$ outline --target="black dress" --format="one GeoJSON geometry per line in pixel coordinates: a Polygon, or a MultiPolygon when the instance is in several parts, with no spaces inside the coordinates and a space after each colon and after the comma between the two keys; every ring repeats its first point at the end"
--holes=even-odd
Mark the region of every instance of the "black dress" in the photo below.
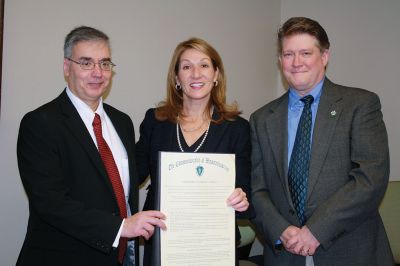
{"type": "MultiPolygon", "coordinates": [[[[149,109],[146,113],[145,117],[140,126],[140,138],[136,145],[136,160],[139,178],[141,184],[150,174],[151,183],[148,187],[147,195],[143,210],[153,210],[155,205],[154,191],[156,191],[157,182],[156,178],[158,162],[158,151],[169,151],[176,152],[180,151],[177,139],[176,124],[166,121],[158,121],[155,117],[154,109],[149,109]]],[[[250,134],[249,123],[244,119],[238,116],[234,121],[224,121],[220,124],[211,123],[207,137],[198,152],[217,153],[231,153],[235,154],[236,160],[236,186],[241,188],[246,192],[248,199],[250,194],[251,154],[250,134]]],[[[152,254],[151,245],[151,241],[145,241],[143,265],[146,266],[151,265],[152,254]]],[[[182,135],[179,131],[181,145],[185,152],[193,152],[199,145],[203,138],[203,135],[192,145],[188,147],[182,135]]],[[[252,217],[254,212],[251,205],[248,210],[244,212],[236,212],[236,217],[247,219],[252,217]]],[[[218,119],[218,114],[214,111],[212,119],[218,119]]],[[[240,235],[236,227],[237,236],[237,240],[240,240],[240,235]]]]}

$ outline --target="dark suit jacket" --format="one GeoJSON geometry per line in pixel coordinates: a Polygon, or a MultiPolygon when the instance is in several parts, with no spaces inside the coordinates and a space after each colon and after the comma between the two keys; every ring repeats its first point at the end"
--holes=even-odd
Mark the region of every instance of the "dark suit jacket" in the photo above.
{"type": "MultiPolygon", "coordinates": [[[[140,127],[140,138],[136,145],[136,160],[138,168],[139,177],[143,182],[146,177],[150,175],[151,180],[151,184],[148,189],[147,196],[143,210],[154,209],[155,203],[155,192],[158,185],[157,181],[158,151],[172,151],[176,152],[180,151],[177,143],[176,124],[166,121],[159,121],[155,119],[154,109],[149,109],[146,113],[145,117],[140,127]]],[[[238,116],[235,121],[225,121],[220,124],[211,124],[208,135],[203,145],[198,152],[217,153],[232,153],[236,155],[236,186],[241,188],[250,196],[250,171],[251,166],[250,157],[251,152],[250,139],[250,131],[248,121],[238,116]]],[[[250,218],[253,214],[252,206],[245,212],[236,212],[237,217],[242,218],[250,218]]],[[[148,248],[146,248],[144,261],[147,262],[148,252],[148,248]]],[[[197,147],[201,140],[201,137],[192,147],[197,147]]],[[[215,111],[212,117],[217,120],[218,116],[215,111]]],[[[180,142],[184,142],[183,137],[180,142]]]]}
{"type": "MultiPolygon", "coordinates": [[[[117,264],[117,251],[112,246],[122,221],[112,187],[95,144],[77,111],[64,91],[58,98],[25,115],[21,122],[17,147],[18,164],[22,181],[28,196],[30,213],[26,237],[19,258],[18,265],[57,265],[76,266],[81,265],[108,266],[117,264]]],[[[104,103],[104,109],[111,120],[127,152],[129,162],[130,182],[130,190],[129,201],[132,214],[137,213],[138,193],[138,186],[134,160],[134,128],[129,116],[104,103]]]]}
{"type": "MultiPolygon", "coordinates": [[[[386,129],[382,117],[380,101],[376,94],[364,90],[336,85],[326,78],[323,87],[314,127],[306,205],[307,226],[321,244],[314,256],[315,265],[393,265],[392,257],[386,234],[378,211],[378,207],[386,189],[389,175],[389,155],[386,129]]],[[[295,266],[305,264],[305,257],[294,255],[285,251],[279,252],[274,249],[275,242],[289,225],[300,226],[289,192],[287,172],[288,122],[288,92],[282,96],[253,113],[250,119],[252,146],[252,199],[256,214],[255,222],[266,241],[264,252],[264,265],[295,266]]]]}

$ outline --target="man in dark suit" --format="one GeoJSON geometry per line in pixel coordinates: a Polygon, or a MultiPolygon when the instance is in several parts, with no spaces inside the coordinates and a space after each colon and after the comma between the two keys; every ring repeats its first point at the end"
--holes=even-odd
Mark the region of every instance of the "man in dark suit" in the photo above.
{"type": "Polygon", "coordinates": [[[28,196],[30,213],[26,237],[16,265],[39,265],[94,266],[138,265],[138,244],[135,240],[139,235],[148,239],[153,234],[155,225],[165,229],[163,214],[157,211],[138,212],[138,183],[135,166],[135,141],[133,125],[129,116],[104,103],[102,97],[111,80],[113,64],[111,60],[110,46],[108,36],[96,29],[84,26],[73,29],[66,37],[64,47],[64,75],[69,86],[54,100],[25,115],[21,122],[17,146],[18,164],[22,181],[28,196]]]}
{"type": "Polygon", "coordinates": [[[386,129],[382,117],[380,101],[377,95],[365,90],[341,86],[333,83],[324,75],[329,57],[329,41],[326,33],[319,23],[308,18],[294,17],[285,22],[278,32],[279,62],[290,89],[287,93],[256,111],[250,118],[252,145],[252,202],[256,211],[255,224],[267,242],[264,249],[264,265],[294,266],[301,265],[363,265],[393,265],[393,259],[383,224],[377,209],[387,187],[389,172],[389,155],[386,129]]]}

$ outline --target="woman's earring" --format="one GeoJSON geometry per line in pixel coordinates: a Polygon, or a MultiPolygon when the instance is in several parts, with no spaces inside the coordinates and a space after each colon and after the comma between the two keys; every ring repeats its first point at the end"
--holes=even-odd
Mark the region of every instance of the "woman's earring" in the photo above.
{"type": "Polygon", "coordinates": [[[214,86],[215,88],[218,84],[218,81],[216,81],[218,80],[214,81],[214,86]]]}
{"type": "Polygon", "coordinates": [[[175,84],[175,88],[178,92],[179,91],[181,90],[181,86],[177,83],[175,84]]]}

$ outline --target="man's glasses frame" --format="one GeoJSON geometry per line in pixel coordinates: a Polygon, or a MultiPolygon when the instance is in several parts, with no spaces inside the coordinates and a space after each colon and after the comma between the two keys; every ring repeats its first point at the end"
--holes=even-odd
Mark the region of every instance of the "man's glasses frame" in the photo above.
{"type": "Polygon", "coordinates": [[[79,64],[82,69],[85,70],[92,70],[94,69],[96,64],[99,65],[100,69],[104,71],[112,71],[113,67],[116,66],[115,64],[108,60],[100,61],[98,63],[92,62],[94,61],[82,59],[78,61],[73,60],[72,58],[66,57],[64,58],[74,63],[79,64]]]}

